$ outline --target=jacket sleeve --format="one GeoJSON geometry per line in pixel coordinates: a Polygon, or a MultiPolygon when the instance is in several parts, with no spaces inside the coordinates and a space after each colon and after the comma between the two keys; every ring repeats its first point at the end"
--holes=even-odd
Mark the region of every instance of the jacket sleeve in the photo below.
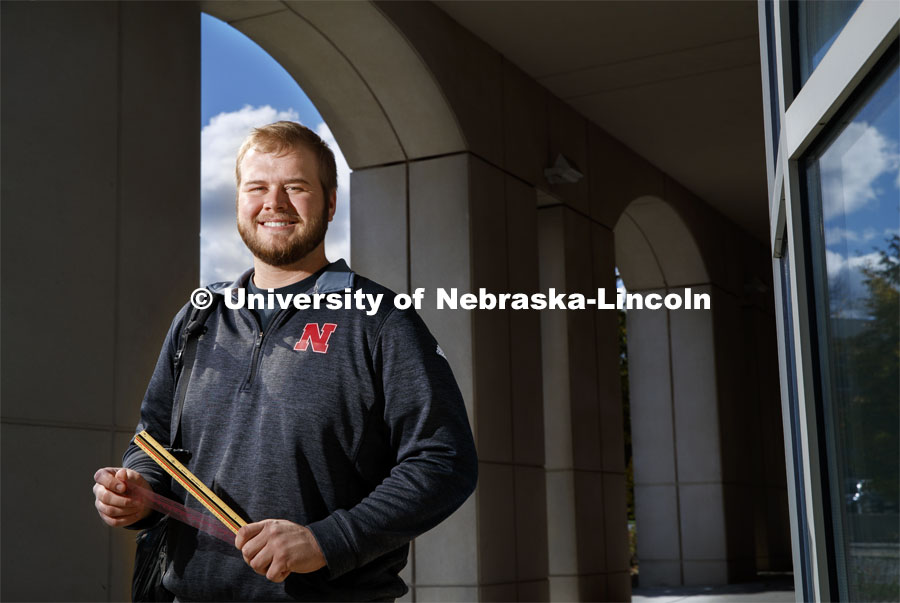
{"type": "Polygon", "coordinates": [[[388,431],[395,464],[390,473],[366,498],[348,510],[337,510],[324,519],[309,525],[326,559],[329,578],[335,578],[407,543],[415,537],[436,526],[454,512],[474,491],[477,479],[477,455],[463,400],[449,365],[424,323],[415,312],[394,310],[387,318],[375,342],[372,365],[381,378],[384,397],[384,422],[388,431]]]}
{"type": "MultiPolygon", "coordinates": [[[[170,442],[170,425],[176,378],[174,370],[174,358],[177,348],[177,342],[189,306],[185,306],[176,316],[171,325],[165,339],[155,368],[141,405],[140,420],[135,433],[145,430],[166,447],[170,442]]],[[[123,456],[123,466],[139,472],[147,481],[154,491],[171,497],[171,480],[167,473],[143,452],[132,440],[123,456]]],[[[154,515],[129,527],[137,529],[151,525],[158,518],[154,515]]]]}

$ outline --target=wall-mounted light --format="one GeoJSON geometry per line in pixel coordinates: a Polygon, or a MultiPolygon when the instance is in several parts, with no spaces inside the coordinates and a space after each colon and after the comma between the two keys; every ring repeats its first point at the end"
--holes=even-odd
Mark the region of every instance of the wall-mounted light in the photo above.
{"type": "Polygon", "coordinates": [[[544,174],[547,180],[550,184],[571,183],[576,183],[582,179],[583,175],[571,161],[559,153],[553,166],[545,169],[544,174]]]}

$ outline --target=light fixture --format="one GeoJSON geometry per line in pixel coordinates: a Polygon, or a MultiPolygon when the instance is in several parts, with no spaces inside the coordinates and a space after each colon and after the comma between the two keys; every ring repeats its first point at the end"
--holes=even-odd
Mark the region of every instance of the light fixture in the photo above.
{"type": "Polygon", "coordinates": [[[549,184],[576,183],[582,179],[583,175],[571,161],[561,154],[558,154],[555,162],[553,166],[545,169],[544,174],[549,184]]]}

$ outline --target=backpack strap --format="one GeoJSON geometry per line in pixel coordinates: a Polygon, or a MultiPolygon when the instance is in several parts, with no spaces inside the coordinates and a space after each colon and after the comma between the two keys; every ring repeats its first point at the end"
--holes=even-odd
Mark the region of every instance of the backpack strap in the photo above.
{"type": "Polygon", "coordinates": [[[205,324],[208,318],[215,309],[219,299],[219,295],[212,295],[212,303],[207,307],[201,310],[196,307],[192,307],[189,317],[181,332],[179,339],[179,345],[174,358],[174,369],[178,379],[173,404],[172,418],[170,428],[170,447],[175,449],[179,433],[184,401],[194,364],[199,337],[207,331],[205,324]]]}

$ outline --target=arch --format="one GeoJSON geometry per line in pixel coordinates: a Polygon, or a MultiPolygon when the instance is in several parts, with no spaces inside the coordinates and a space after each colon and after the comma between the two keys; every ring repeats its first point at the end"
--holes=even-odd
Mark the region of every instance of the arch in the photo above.
{"type": "Polygon", "coordinates": [[[637,198],[630,202],[620,216],[614,228],[616,260],[624,283],[629,290],[638,291],[653,289],[665,289],[709,282],[709,277],[704,260],[694,237],[686,224],[670,204],[657,197],[648,195],[637,198]]]}
{"type": "Polygon", "coordinates": [[[338,141],[352,170],[466,150],[467,145],[455,115],[432,74],[403,35],[373,4],[360,2],[320,3],[297,3],[265,2],[229,3],[209,1],[202,4],[203,11],[228,23],[255,41],[291,74],[315,105],[338,141]]]}

